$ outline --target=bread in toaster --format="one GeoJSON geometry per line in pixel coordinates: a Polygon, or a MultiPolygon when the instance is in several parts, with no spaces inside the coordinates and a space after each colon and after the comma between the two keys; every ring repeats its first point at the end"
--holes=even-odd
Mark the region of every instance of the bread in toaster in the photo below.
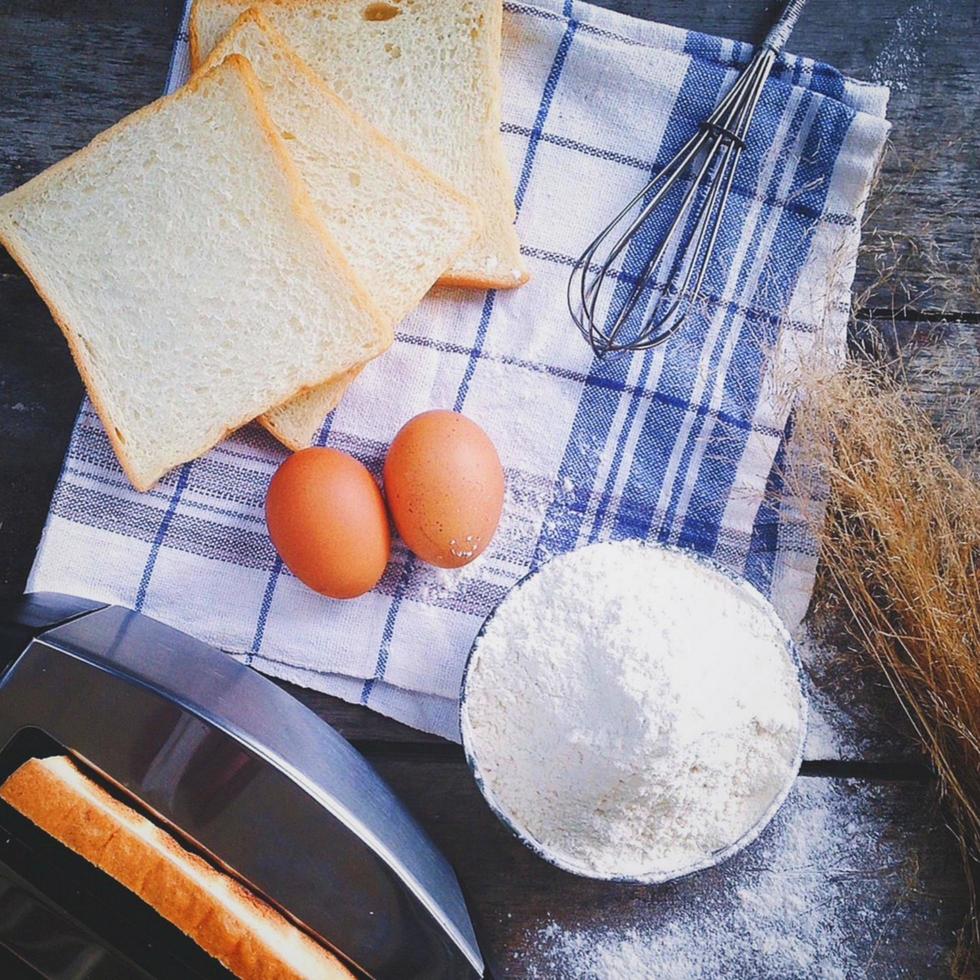
{"type": "Polygon", "coordinates": [[[51,836],[106,873],[146,902],[238,977],[307,980],[311,978],[353,978],[351,973],[326,949],[241,884],[177,842],[168,832],[120,801],[87,776],[65,755],[25,761],[0,787],[0,797],[51,836]]]}
{"type": "MultiPolygon", "coordinates": [[[[286,145],[318,213],[358,277],[392,327],[414,309],[439,276],[478,233],[481,219],[475,204],[410,157],[343,103],[317,74],[298,57],[258,10],[245,11],[201,68],[207,71],[232,54],[246,56],[262,85],[266,106],[286,145]]],[[[306,391],[263,415],[261,422],[286,445],[296,450],[311,444],[357,370],[343,377],[306,391]]]]}
{"type": "Polygon", "coordinates": [[[502,21],[502,0],[269,0],[194,0],[190,26],[192,64],[199,65],[243,11],[254,6],[283,34],[291,46],[347,103],[416,158],[480,205],[485,223],[478,238],[455,260],[441,282],[475,288],[511,288],[526,282],[527,274],[514,225],[513,189],[500,135],[501,109],[500,53],[502,21]]]}
{"type": "Polygon", "coordinates": [[[0,239],[33,282],[65,334],[90,395],[126,473],[137,488],[144,491],[173,466],[202,454],[228,433],[305,388],[322,383],[386,349],[394,338],[389,319],[377,310],[321,222],[263,104],[259,84],[245,58],[234,55],[179,90],[124,119],[82,149],[0,199],[0,239]]]}

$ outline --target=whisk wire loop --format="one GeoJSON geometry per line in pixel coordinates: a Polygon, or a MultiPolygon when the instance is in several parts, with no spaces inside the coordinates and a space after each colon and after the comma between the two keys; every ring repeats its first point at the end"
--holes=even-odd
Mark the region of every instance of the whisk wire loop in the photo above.
{"type": "Polygon", "coordinates": [[[572,319],[598,357],[617,352],[650,349],[666,341],[680,326],[701,295],[751,122],[770,71],[806,0],[788,0],[778,21],[744,70],[707,119],[586,248],[573,267],[568,283],[567,300],[572,319]],[[631,272],[633,246],[651,234],[651,220],[667,202],[669,193],[687,183],[666,232],[655,241],[639,272],[631,272]],[[609,303],[601,302],[608,281],[614,283],[609,303]]]}

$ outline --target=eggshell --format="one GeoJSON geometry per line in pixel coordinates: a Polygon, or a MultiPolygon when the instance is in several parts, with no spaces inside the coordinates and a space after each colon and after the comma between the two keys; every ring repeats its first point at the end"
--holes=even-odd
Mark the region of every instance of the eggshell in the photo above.
{"type": "Polygon", "coordinates": [[[280,467],[271,481],[266,501],[266,521],[271,540],[286,566],[300,581],[317,592],[336,599],[352,598],[367,592],[380,580],[390,556],[390,531],[382,494],[371,474],[359,461],[340,451],[328,448],[312,447],[293,454],[280,467]]]}
{"type": "Polygon", "coordinates": [[[445,568],[461,567],[472,561],[487,547],[499,523],[504,497],[504,473],[496,450],[486,433],[475,423],[459,413],[435,409],[416,416],[399,431],[388,452],[383,473],[385,493],[396,528],[408,547],[423,561],[445,568]]]}

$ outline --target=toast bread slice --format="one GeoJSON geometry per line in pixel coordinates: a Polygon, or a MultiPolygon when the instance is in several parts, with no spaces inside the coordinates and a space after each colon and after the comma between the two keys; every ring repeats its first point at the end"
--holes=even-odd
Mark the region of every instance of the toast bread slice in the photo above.
{"type": "Polygon", "coordinates": [[[147,903],[240,978],[352,980],[353,976],[334,955],[239,882],[180,844],[173,836],[89,778],[67,755],[25,761],[0,787],[0,797],[45,832],[106,873],[147,903]]]}
{"type": "Polygon", "coordinates": [[[190,19],[191,65],[199,65],[246,8],[255,7],[281,32],[298,55],[320,74],[340,97],[410,154],[480,206],[485,222],[480,236],[440,279],[441,284],[477,288],[514,288],[528,279],[515,228],[514,192],[500,134],[501,112],[500,52],[502,21],[502,0],[199,0],[195,0],[190,19]]]}
{"type": "Polygon", "coordinates": [[[122,120],[82,149],[0,199],[0,240],[32,281],[64,333],[91,398],[127,476],[138,490],[146,490],[169,469],[204,453],[228,433],[303,390],[345,373],[386,349],[393,339],[393,328],[362,287],[316,213],[295,166],[263,104],[260,85],[246,59],[235,54],[177,91],[122,120]]]}

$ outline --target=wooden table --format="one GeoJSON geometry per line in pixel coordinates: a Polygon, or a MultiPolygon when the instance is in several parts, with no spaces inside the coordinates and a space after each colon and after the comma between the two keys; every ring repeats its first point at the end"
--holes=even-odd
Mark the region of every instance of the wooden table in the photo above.
{"type": "MultiPolygon", "coordinates": [[[[881,682],[844,650],[809,655],[815,718],[802,775],[786,808],[762,840],[729,865],[668,887],[646,888],[594,884],[551,869],[510,838],[483,806],[457,747],[330,698],[295,689],[297,695],[349,736],[390,781],[453,861],[469,898],[484,952],[494,976],[609,976],[678,975],[923,977],[944,974],[967,899],[954,846],[935,811],[933,783],[881,682]]],[[[887,355],[903,368],[917,397],[948,430],[951,443],[975,468],[980,462],[980,399],[980,192],[980,1],[914,2],[907,0],[811,0],[791,46],[858,76],[893,83],[893,141],[868,219],[856,290],[860,298],[854,341],[863,343],[870,324],[882,329],[887,355]]],[[[179,14],[179,0],[139,3],[132,0],[0,0],[0,192],[12,188],[161,92],[179,14]]],[[[82,391],[61,335],[27,281],[5,253],[0,258],[0,585],[5,595],[22,591],[82,391]]],[[[605,0],[625,12],[748,40],[759,37],[772,13],[772,1],[605,0]]]]}

